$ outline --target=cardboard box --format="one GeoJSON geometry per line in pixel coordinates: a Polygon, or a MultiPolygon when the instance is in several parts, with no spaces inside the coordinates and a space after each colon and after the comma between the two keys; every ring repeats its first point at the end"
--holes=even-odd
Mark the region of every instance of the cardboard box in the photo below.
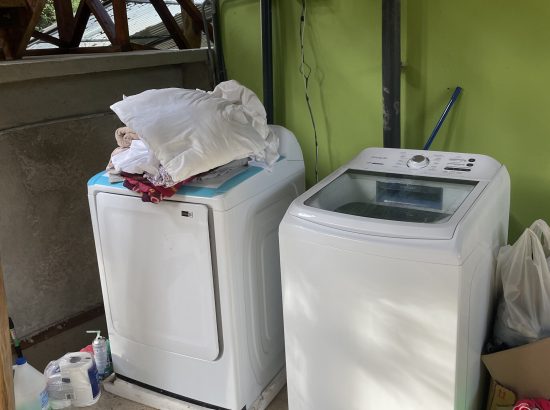
{"type": "Polygon", "coordinates": [[[518,399],[527,398],[550,398],[550,377],[548,376],[550,369],[550,338],[546,338],[536,342],[492,354],[482,355],[482,360],[494,380],[499,384],[511,390],[516,393],[518,399]]]}
{"type": "Polygon", "coordinates": [[[512,410],[516,401],[516,396],[511,390],[507,389],[499,384],[493,380],[491,380],[491,384],[489,390],[487,405],[487,410],[512,410]]]}

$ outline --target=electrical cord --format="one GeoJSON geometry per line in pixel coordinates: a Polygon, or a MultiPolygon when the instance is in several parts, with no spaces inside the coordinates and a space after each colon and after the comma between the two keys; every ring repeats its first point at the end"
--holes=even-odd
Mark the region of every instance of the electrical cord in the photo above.
{"type": "Polygon", "coordinates": [[[303,77],[304,85],[305,98],[309,113],[313,129],[315,148],[315,182],[319,182],[319,175],[318,168],[319,156],[318,139],[316,123],[309,96],[309,81],[312,70],[305,60],[305,52],[304,43],[306,22],[307,8],[306,0],[302,0],[302,6],[300,18],[300,47],[301,57],[299,70],[303,77]]]}
{"type": "Polygon", "coordinates": [[[207,64],[211,71],[211,76],[212,88],[219,83],[217,73],[217,68],[214,62],[210,36],[208,26],[212,19],[208,19],[206,11],[207,6],[211,8],[211,10],[215,10],[214,6],[211,0],[205,0],[202,5],[201,9],[201,13],[203,22],[203,27],[206,39],[207,47],[207,64]]]}

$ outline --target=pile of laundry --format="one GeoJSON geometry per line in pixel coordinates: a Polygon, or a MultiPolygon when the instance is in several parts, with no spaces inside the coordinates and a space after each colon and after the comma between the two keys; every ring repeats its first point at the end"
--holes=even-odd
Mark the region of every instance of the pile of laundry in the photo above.
{"type": "Polygon", "coordinates": [[[110,107],[125,125],[115,131],[115,138],[118,146],[113,152],[107,168],[111,182],[123,182],[125,187],[142,194],[142,201],[156,203],[175,194],[182,185],[221,167],[229,169],[250,161],[255,165],[270,168],[278,159],[279,139],[268,126],[265,109],[253,91],[232,80],[221,83],[211,92],[199,90],[172,88],[145,91],[137,95],[126,97],[110,107]]]}

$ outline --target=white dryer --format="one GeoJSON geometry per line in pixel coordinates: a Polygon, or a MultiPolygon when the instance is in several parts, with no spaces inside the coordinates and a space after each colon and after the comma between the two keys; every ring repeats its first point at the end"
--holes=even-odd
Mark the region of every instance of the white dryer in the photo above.
{"type": "Polygon", "coordinates": [[[304,191],[304,168],[301,150],[294,136],[286,129],[274,126],[273,130],[279,135],[281,159],[269,171],[252,165],[215,188],[210,179],[199,185],[181,187],[176,195],[158,204],[144,203],[138,195],[119,184],[111,184],[103,171],[88,182],[89,201],[115,374],[122,379],[207,408],[236,410],[247,409],[284,367],[284,349],[279,258],[277,228],[291,201],[304,191]]]}
{"type": "Polygon", "coordinates": [[[289,410],[432,409],[436,410],[477,409],[483,388],[480,356],[491,314],[495,260],[498,248],[507,242],[510,184],[507,169],[493,159],[483,155],[394,149],[369,148],[295,200],[287,212],[280,226],[281,264],[289,410]]]}

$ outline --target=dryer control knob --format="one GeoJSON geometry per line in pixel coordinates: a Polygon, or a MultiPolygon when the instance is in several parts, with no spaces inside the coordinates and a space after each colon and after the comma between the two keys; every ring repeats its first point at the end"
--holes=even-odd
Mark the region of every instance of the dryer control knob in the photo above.
{"type": "Polygon", "coordinates": [[[429,163],[429,159],[426,156],[422,155],[415,155],[409,159],[407,163],[407,166],[414,169],[418,169],[426,167],[429,163]]]}

